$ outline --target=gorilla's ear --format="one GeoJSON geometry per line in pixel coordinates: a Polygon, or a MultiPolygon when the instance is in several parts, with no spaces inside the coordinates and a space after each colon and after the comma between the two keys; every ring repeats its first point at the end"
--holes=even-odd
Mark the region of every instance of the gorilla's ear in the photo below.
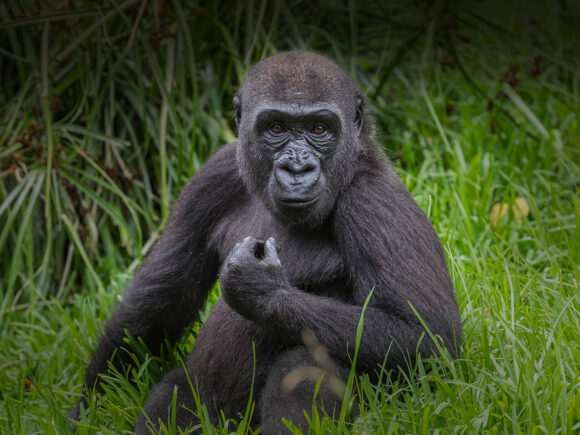
{"type": "Polygon", "coordinates": [[[239,96],[235,95],[233,99],[234,107],[234,116],[237,127],[239,128],[241,120],[241,100],[239,96]]]}
{"type": "Polygon", "coordinates": [[[363,100],[361,96],[357,96],[356,101],[357,104],[355,116],[355,127],[357,135],[357,137],[361,133],[363,126],[363,100]]]}

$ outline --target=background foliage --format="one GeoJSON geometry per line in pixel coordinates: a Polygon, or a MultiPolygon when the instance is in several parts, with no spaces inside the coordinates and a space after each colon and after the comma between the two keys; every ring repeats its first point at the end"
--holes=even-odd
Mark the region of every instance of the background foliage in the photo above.
{"type": "MultiPolygon", "coordinates": [[[[447,251],[465,329],[462,357],[453,363],[444,357],[411,368],[411,375],[386,377],[380,389],[362,379],[356,391],[361,400],[358,419],[336,423],[313,417],[312,432],[480,432],[569,433],[580,428],[579,224],[580,84],[580,8],[575,1],[482,2],[378,1],[141,1],[12,1],[0,3],[0,430],[7,433],[68,432],[63,414],[79,397],[83,369],[104,322],[132,272],[155,241],[178,190],[219,146],[235,139],[232,96],[250,66],[267,55],[290,48],[314,49],[337,59],[357,81],[370,100],[378,128],[377,137],[398,168],[407,187],[432,220],[447,251]],[[493,204],[507,203],[508,213],[494,225],[488,217],[493,204]],[[510,206],[522,197],[531,209],[524,218],[510,206]]],[[[108,396],[95,399],[79,431],[114,433],[130,430],[150,385],[194,343],[190,334],[164,359],[152,359],[136,344],[137,370],[113,374],[107,379],[108,396]]],[[[250,430],[243,421],[226,421],[220,431],[250,430]]]]}

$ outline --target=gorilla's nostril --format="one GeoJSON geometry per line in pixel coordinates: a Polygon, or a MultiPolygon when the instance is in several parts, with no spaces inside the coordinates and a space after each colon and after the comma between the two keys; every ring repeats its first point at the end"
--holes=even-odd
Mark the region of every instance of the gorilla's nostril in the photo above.
{"type": "Polygon", "coordinates": [[[291,186],[301,186],[304,188],[312,187],[319,180],[321,171],[319,166],[315,164],[299,165],[292,162],[287,162],[274,168],[274,176],[279,186],[287,190],[291,186]]]}
{"type": "Polygon", "coordinates": [[[294,174],[301,174],[302,172],[306,172],[306,166],[298,164],[299,163],[288,163],[285,168],[288,172],[290,172],[294,174]]]}
{"type": "Polygon", "coordinates": [[[301,174],[312,171],[316,170],[317,166],[310,162],[306,162],[300,163],[290,161],[280,167],[284,170],[293,174],[301,174]]]}

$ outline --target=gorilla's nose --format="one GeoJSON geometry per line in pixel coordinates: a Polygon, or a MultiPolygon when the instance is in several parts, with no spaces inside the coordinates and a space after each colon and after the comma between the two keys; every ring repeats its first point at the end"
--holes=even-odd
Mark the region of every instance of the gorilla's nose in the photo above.
{"type": "Polygon", "coordinates": [[[279,169],[286,171],[292,174],[299,175],[314,171],[316,170],[318,165],[316,165],[313,161],[309,160],[302,159],[302,161],[294,160],[289,160],[280,164],[279,169]]]}
{"type": "Polygon", "coordinates": [[[275,164],[274,173],[277,182],[281,185],[287,187],[298,187],[309,188],[317,182],[320,176],[320,165],[312,159],[287,159],[279,162],[275,164]]]}

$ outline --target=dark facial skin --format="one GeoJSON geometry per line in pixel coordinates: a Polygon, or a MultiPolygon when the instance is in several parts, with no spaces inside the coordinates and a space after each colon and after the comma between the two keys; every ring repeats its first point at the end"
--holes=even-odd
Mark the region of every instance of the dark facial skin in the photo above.
{"type": "Polygon", "coordinates": [[[323,161],[336,152],[341,131],[340,119],[332,109],[324,105],[309,107],[277,104],[261,107],[256,115],[255,132],[259,146],[266,158],[271,160],[273,165],[268,186],[269,192],[280,214],[297,213],[304,209],[315,208],[325,188],[326,180],[322,167],[323,161]]]}
{"type": "Polygon", "coordinates": [[[200,330],[186,364],[171,371],[152,390],[137,423],[136,433],[147,433],[167,420],[175,396],[175,425],[182,429],[199,423],[190,384],[191,380],[212,424],[244,414],[251,393],[256,406],[251,428],[261,427],[264,434],[285,434],[284,418],[308,431],[304,410],[310,414],[314,402],[330,416],[339,414],[343,396],[335,385],[346,385],[364,304],[368,300],[355,370],[377,380],[383,366],[388,376],[412,364],[416,355],[429,356],[439,352],[421,322],[455,356],[461,343],[461,323],[441,244],[429,221],[399,179],[379,145],[372,140],[373,124],[360,90],[342,68],[328,58],[309,52],[286,52],[265,59],[253,67],[234,99],[238,140],[221,148],[185,186],[172,208],[170,219],[160,238],[135,275],[99,341],[85,375],[83,397],[69,415],[76,420],[90,388],[100,388],[99,378],[111,363],[122,371],[134,361],[124,349],[126,332],[143,340],[153,354],[160,354],[165,339],[174,344],[205,305],[209,291],[219,276],[222,295],[200,330]],[[420,322],[411,306],[421,315],[420,322]]]}
{"type": "MultiPolygon", "coordinates": [[[[264,203],[279,218],[290,223],[312,227],[318,225],[327,216],[334,204],[339,187],[350,175],[353,165],[344,165],[352,159],[352,153],[363,123],[362,114],[362,97],[354,96],[352,102],[356,109],[351,117],[345,117],[333,101],[310,101],[304,97],[303,92],[295,92],[287,101],[264,101],[254,107],[245,104],[245,117],[235,116],[240,130],[240,166],[249,166],[243,175],[250,190],[261,196],[264,203]],[[262,168],[259,172],[254,169],[258,167],[262,168]]],[[[241,113],[241,98],[237,95],[234,99],[237,114],[241,113]]]]}

